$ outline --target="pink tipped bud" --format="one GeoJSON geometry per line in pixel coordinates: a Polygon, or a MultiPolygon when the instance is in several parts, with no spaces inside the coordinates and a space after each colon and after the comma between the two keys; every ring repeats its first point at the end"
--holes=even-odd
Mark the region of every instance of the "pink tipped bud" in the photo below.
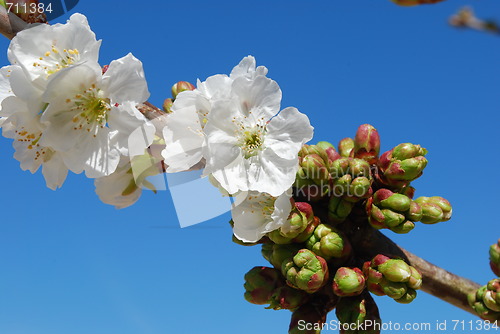
{"type": "Polygon", "coordinates": [[[376,164],[380,150],[380,137],[376,129],[372,125],[368,124],[362,124],[358,129],[356,135],[354,139],[354,157],[362,159],[366,161],[370,164],[376,164]]]}
{"type": "Polygon", "coordinates": [[[175,99],[179,93],[183,92],[184,91],[191,91],[195,89],[196,87],[190,83],[185,81],[180,81],[173,85],[171,90],[172,92],[172,97],[175,99]]]}
{"type": "Polygon", "coordinates": [[[172,111],[171,109],[173,104],[173,100],[170,98],[166,98],[168,99],[165,99],[162,107],[165,112],[168,113],[172,113],[172,111]]]}
{"type": "Polygon", "coordinates": [[[339,150],[338,151],[341,157],[350,157],[355,145],[353,139],[348,137],[341,140],[338,145],[339,150]]]}

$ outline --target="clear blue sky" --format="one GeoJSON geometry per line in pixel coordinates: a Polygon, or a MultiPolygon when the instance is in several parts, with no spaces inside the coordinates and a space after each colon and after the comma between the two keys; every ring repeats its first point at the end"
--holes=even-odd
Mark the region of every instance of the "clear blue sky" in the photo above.
{"type": "MultiPolygon", "coordinates": [[[[369,122],[379,129],[383,152],[402,142],[413,142],[428,148],[430,161],[423,177],[414,183],[418,195],[443,195],[455,206],[452,221],[432,226],[419,225],[411,234],[399,236],[388,232],[403,247],[440,266],[484,284],[493,277],[488,266],[488,248],[500,235],[500,223],[497,216],[500,156],[499,152],[500,38],[470,31],[458,31],[447,26],[447,18],[464,4],[474,5],[479,17],[500,17],[499,0],[450,0],[438,5],[413,8],[396,7],[389,0],[281,1],[101,1],[82,0],[74,10],[85,14],[102,43],[100,60],[103,65],[130,52],[143,61],[153,103],[160,105],[175,81],[194,81],[219,73],[228,73],[245,55],[254,55],[258,63],[269,67],[269,76],[279,83],[283,92],[282,106],[294,106],[309,116],[315,129],[314,141],[327,140],[337,143],[342,137],[353,136],[358,125],[369,122]]],[[[0,161],[2,173],[0,240],[0,334],[105,334],[286,333],[291,312],[267,310],[243,300],[243,275],[255,265],[266,265],[258,247],[242,247],[232,243],[228,214],[190,228],[180,229],[169,192],[145,193],[135,206],[120,211],[101,203],[94,193],[93,182],[82,175],[70,175],[63,188],[55,192],[45,187],[42,175],[22,172],[13,157],[12,141],[0,138],[0,161]]],[[[387,297],[376,297],[384,322],[448,322],[448,329],[438,333],[463,333],[452,329],[452,320],[477,320],[473,316],[422,292],[411,305],[399,305],[387,297]]],[[[7,39],[0,39],[1,65],[6,65],[7,39]]],[[[66,15],[56,21],[65,23],[66,15]]]]}

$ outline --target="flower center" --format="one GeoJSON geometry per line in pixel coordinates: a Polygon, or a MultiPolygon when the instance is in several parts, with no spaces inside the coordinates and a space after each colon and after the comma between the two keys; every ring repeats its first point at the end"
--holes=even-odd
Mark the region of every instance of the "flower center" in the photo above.
{"type": "Polygon", "coordinates": [[[247,204],[250,204],[250,212],[254,213],[256,211],[260,211],[262,215],[267,220],[271,220],[271,217],[274,212],[275,208],[275,204],[276,198],[263,193],[258,195],[250,195],[247,200],[247,204]]]}
{"type": "Polygon", "coordinates": [[[78,49],[66,49],[60,50],[53,44],[51,50],[46,52],[43,56],[39,57],[39,62],[34,62],[33,65],[35,68],[39,68],[44,70],[48,76],[52,75],[60,70],[69,66],[75,63],[80,59],[80,55],[78,49]]]}
{"type": "Polygon", "coordinates": [[[247,159],[258,154],[263,148],[264,144],[265,127],[260,125],[256,125],[252,127],[244,127],[243,124],[240,128],[238,143],[243,152],[245,158],[247,159]]]}
{"type": "Polygon", "coordinates": [[[40,146],[39,142],[42,135],[42,132],[32,132],[28,130],[23,127],[19,128],[21,129],[15,131],[16,135],[16,141],[20,142],[25,144],[27,149],[34,154],[33,158],[35,162],[42,163],[49,161],[52,157],[54,153],[52,149],[40,146]]]}
{"type": "Polygon", "coordinates": [[[75,95],[73,99],[67,99],[65,103],[72,104],[71,111],[77,111],[78,113],[73,117],[72,121],[74,124],[73,130],[80,130],[84,129],[88,132],[92,132],[95,138],[98,128],[105,128],[107,121],[108,113],[111,109],[110,103],[109,99],[102,96],[102,91],[93,84],[92,86],[84,91],[80,94],[75,95]]]}

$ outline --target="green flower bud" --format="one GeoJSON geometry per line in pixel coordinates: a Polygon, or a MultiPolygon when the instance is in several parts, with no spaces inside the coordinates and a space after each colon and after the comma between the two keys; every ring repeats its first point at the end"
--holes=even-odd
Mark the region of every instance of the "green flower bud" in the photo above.
{"type": "Polygon", "coordinates": [[[301,249],[293,258],[284,261],[282,265],[282,272],[288,283],[291,287],[303,290],[309,293],[313,293],[319,290],[326,282],[328,278],[328,267],[326,261],[321,257],[315,255],[314,253],[307,249],[301,249]]]}
{"type": "Polygon", "coordinates": [[[363,268],[363,273],[365,277],[367,282],[372,283],[380,283],[383,277],[383,274],[378,271],[370,266],[372,261],[368,261],[364,263],[363,268]]]}
{"type": "Polygon", "coordinates": [[[362,272],[359,268],[352,268],[342,267],[337,270],[333,282],[333,292],[338,296],[342,297],[349,296],[353,296],[361,294],[365,287],[365,279],[362,272]]]}
{"type": "Polygon", "coordinates": [[[408,197],[402,194],[394,193],[388,189],[382,188],[375,192],[371,198],[369,198],[366,204],[366,209],[369,222],[372,226],[378,229],[384,228],[388,228],[397,233],[407,233],[413,229],[414,225],[410,219],[414,219],[415,217],[419,217],[419,208],[418,204],[412,204],[412,200],[408,197]]]}
{"type": "Polygon", "coordinates": [[[303,243],[307,241],[313,234],[316,228],[321,222],[318,217],[314,217],[314,219],[309,223],[304,231],[292,240],[295,243],[303,243]]]}
{"type": "Polygon", "coordinates": [[[292,242],[292,238],[289,238],[282,235],[280,229],[278,229],[270,232],[266,235],[270,240],[276,244],[281,245],[291,244],[292,242]]]}
{"type": "Polygon", "coordinates": [[[415,225],[414,223],[408,220],[406,220],[406,221],[399,225],[393,227],[389,227],[390,230],[396,233],[401,234],[405,234],[409,232],[414,229],[415,225]]]}
{"type": "Polygon", "coordinates": [[[421,275],[414,267],[410,266],[411,275],[407,283],[408,287],[412,289],[417,290],[421,288],[422,284],[422,277],[421,275]]]}
{"type": "Polygon", "coordinates": [[[368,178],[364,177],[356,177],[351,183],[349,189],[348,196],[344,198],[349,201],[353,201],[357,202],[360,199],[369,197],[373,193],[371,188],[372,182],[368,178]]]}
{"type": "Polygon", "coordinates": [[[496,292],[490,291],[492,290],[487,290],[484,295],[483,297],[483,301],[487,308],[491,310],[496,312],[500,312],[500,303],[496,300],[500,300],[500,295],[496,292]]]}
{"type": "Polygon", "coordinates": [[[406,293],[408,289],[406,284],[402,282],[392,282],[388,280],[384,279],[379,283],[379,284],[385,294],[391,298],[396,299],[402,298],[406,293]]]}
{"type": "Polygon", "coordinates": [[[296,202],[289,216],[288,222],[278,229],[272,231],[267,234],[268,238],[276,244],[288,244],[293,242],[297,242],[295,238],[306,240],[310,234],[309,230],[305,236],[303,233],[307,227],[314,224],[314,215],[311,205],[305,202],[296,202]]]}
{"type": "Polygon", "coordinates": [[[420,197],[415,200],[422,208],[422,217],[420,221],[425,224],[433,224],[446,221],[451,218],[452,210],[451,206],[448,201],[441,197],[436,196],[432,197],[420,197]]]}
{"type": "Polygon", "coordinates": [[[392,151],[392,156],[394,159],[401,160],[405,160],[420,156],[424,156],[427,154],[427,150],[419,145],[415,145],[410,143],[403,143],[395,147],[392,151]]]}
{"type": "Polygon", "coordinates": [[[341,327],[339,331],[340,334],[356,334],[360,333],[365,334],[380,334],[381,322],[379,312],[376,304],[372,297],[367,293],[354,297],[345,297],[341,298],[336,307],[336,314],[340,323],[344,324],[345,327],[341,327]]]}
{"type": "Polygon", "coordinates": [[[330,177],[327,164],[321,156],[317,154],[311,154],[304,156],[300,164],[305,173],[309,179],[313,180],[316,184],[320,185],[324,184],[328,184],[330,177]]]}
{"type": "Polygon", "coordinates": [[[172,113],[172,111],[171,109],[173,104],[173,100],[170,98],[168,98],[164,100],[162,108],[164,112],[168,113],[172,113]]]}
{"type": "Polygon", "coordinates": [[[363,176],[372,178],[371,177],[370,167],[369,163],[364,160],[356,158],[352,158],[354,159],[349,159],[350,167],[349,173],[354,177],[355,177],[363,176]]]}
{"type": "Polygon", "coordinates": [[[365,161],[361,159],[345,158],[341,158],[330,164],[330,173],[334,181],[333,184],[333,195],[337,197],[342,197],[346,200],[352,202],[357,202],[362,199],[369,197],[372,193],[371,185],[372,181],[370,169],[370,165],[365,161]]]}
{"type": "Polygon", "coordinates": [[[280,271],[284,261],[292,257],[299,251],[301,247],[295,244],[286,245],[282,245],[270,243],[266,243],[262,245],[262,249],[261,251],[264,258],[268,261],[276,268],[280,271]]]}
{"type": "Polygon", "coordinates": [[[395,299],[396,302],[403,304],[408,304],[410,303],[416,298],[417,294],[417,293],[414,289],[408,288],[406,293],[400,298],[399,299],[395,299]]]}
{"type": "Polygon", "coordinates": [[[271,309],[278,310],[283,309],[294,310],[308,301],[309,295],[304,291],[292,288],[286,285],[285,285],[276,289],[271,297],[271,302],[269,307],[266,308],[271,309]]]}
{"type": "Polygon", "coordinates": [[[306,242],[306,247],[311,250],[316,254],[327,260],[334,258],[343,258],[350,254],[352,248],[349,242],[341,232],[332,226],[325,224],[319,224],[316,228],[310,238],[306,242]]]}
{"type": "Polygon", "coordinates": [[[328,209],[329,209],[328,213],[328,217],[331,222],[338,223],[344,221],[351,212],[353,207],[354,207],[354,203],[347,201],[343,198],[332,196],[330,199],[328,209]]]}
{"type": "Polygon", "coordinates": [[[499,308],[498,307],[500,300],[497,300],[498,296],[492,296],[499,293],[500,280],[497,279],[489,281],[488,285],[480,287],[479,289],[474,292],[470,293],[467,298],[469,304],[479,316],[483,319],[491,322],[500,321],[500,312],[494,310],[499,308]],[[492,306],[493,308],[488,307],[492,306]]]}
{"type": "Polygon", "coordinates": [[[392,211],[388,209],[381,209],[382,213],[384,217],[384,224],[389,228],[395,227],[405,222],[405,216],[396,212],[392,211]]]}
{"type": "Polygon", "coordinates": [[[351,324],[355,323],[359,326],[365,321],[367,313],[365,305],[365,299],[361,297],[343,298],[340,299],[336,306],[336,315],[340,323],[351,324]]]}
{"type": "Polygon", "coordinates": [[[341,158],[336,160],[329,164],[329,172],[332,178],[335,179],[341,178],[343,176],[347,174],[349,174],[350,168],[350,163],[351,159],[349,158],[341,158]]]}
{"type": "Polygon", "coordinates": [[[183,91],[191,91],[197,88],[190,83],[185,81],[180,81],[173,85],[171,90],[172,92],[172,97],[175,99],[179,93],[180,93],[183,91]]]}
{"type": "Polygon", "coordinates": [[[308,224],[308,220],[304,213],[295,208],[294,208],[290,214],[289,218],[287,222],[287,227],[286,232],[282,226],[279,230],[281,235],[287,238],[294,238],[304,231],[308,224]]]}
{"type": "Polygon", "coordinates": [[[244,295],[245,299],[251,303],[261,305],[271,303],[271,297],[277,287],[281,285],[281,277],[279,271],[273,268],[263,267],[254,267],[244,276],[245,282],[244,286],[246,291],[244,295]]]}
{"type": "Polygon", "coordinates": [[[427,164],[427,160],[424,156],[427,152],[426,150],[418,145],[414,145],[409,143],[405,143],[397,146],[391,150],[386,152],[380,157],[378,165],[383,175],[382,181],[391,186],[406,187],[409,182],[414,180],[420,176],[427,164]]]}
{"type": "Polygon", "coordinates": [[[370,261],[364,263],[363,268],[363,272],[366,278],[368,290],[374,294],[379,295],[387,295],[400,303],[408,303],[414,300],[416,296],[415,290],[419,289],[422,284],[422,279],[421,275],[414,267],[410,266],[402,260],[398,259],[391,259],[383,255],[379,254],[370,261]]]}
{"type": "Polygon", "coordinates": [[[407,219],[412,222],[417,222],[421,220],[423,215],[422,209],[420,205],[416,202],[412,200],[410,204],[410,208],[406,214],[407,219]]]}
{"type": "Polygon", "coordinates": [[[338,145],[339,150],[338,151],[341,157],[350,157],[355,145],[354,140],[351,138],[345,138],[341,140],[338,145]]]}
{"type": "Polygon", "coordinates": [[[327,163],[330,163],[340,158],[340,154],[336,151],[335,147],[330,143],[325,141],[321,141],[316,144],[316,145],[325,151],[327,157],[328,158],[324,160],[329,162],[327,163]]]}
{"type": "Polygon", "coordinates": [[[321,149],[326,150],[329,148],[336,148],[329,142],[325,141],[321,141],[319,142],[315,145],[321,148],[321,149]]]}
{"type": "Polygon", "coordinates": [[[390,259],[385,262],[377,266],[378,271],[382,273],[387,280],[394,282],[407,282],[410,278],[412,273],[409,265],[402,260],[398,259],[390,259]]]}
{"type": "Polygon", "coordinates": [[[490,266],[492,270],[496,276],[500,276],[500,238],[497,243],[492,245],[489,250],[490,262],[490,266]]]}
{"type": "Polygon", "coordinates": [[[368,282],[366,285],[367,285],[368,292],[369,291],[373,294],[378,296],[382,296],[386,295],[381,286],[377,283],[368,282]]]}
{"type": "Polygon", "coordinates": [[[359,158],[365,160],[370,164],[376,164],[380,150],[380,137],[376,129],[372,125],[368,124],[362,124],[358,129],[356,135],[354,139],[354,157],[359,158]]]}
{"type": "Polygon", "coordinates": [[[346,174],[339,178],[334,181],[333,188],[333,195],[337,197],[341,197],[348,194],[349,193],[350,185],[352,181],[352,176],[348,174],[346,174]]]}
{"type": "Polygon", "coordinates": [[[387,208],[400,212],[404,212],[410,209],[411,201],[407,196],[400,194],[394,193],[389,197],[381,201],[380,202],[380,206],[383,208],[387,208]]]}

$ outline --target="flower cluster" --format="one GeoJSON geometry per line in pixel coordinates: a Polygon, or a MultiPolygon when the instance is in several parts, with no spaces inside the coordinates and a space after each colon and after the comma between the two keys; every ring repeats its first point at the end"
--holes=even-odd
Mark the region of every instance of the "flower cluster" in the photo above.
{"type": "Polygon", "coordinates": [[[55,189],[61,187],[69,171],[76,173],[84,172],[87,177],[95,179],[96,191],[102,201],[120,208],[131,205],[139,198],[142,188],[156,189],[147,178],[165,171],[171,173],[204,168],[204,175],[226,195],[234,197],[233,219],[235,235],[244,242],[256,242],[266,233],[287,225],[292,208],[291,191],[299,165],[297,155],[303,144],[312,138],[313,130],[307,117],[294,108],[280,109],[282,93],[277,83],[266,76],[268,71],[264,66],[257,67],[254,57],[246,57],[227,75],[214,75],[194,86],[186,82],[178,82],[172,89],[173,98],[165,101],[161,122],[152,123],[137,109],[149,96],[141,62],[130,54],[103,67],[98,62],[100,45],[83,15],[75,13],[66,24],[41,25],[22,31],[12,40],[8,53],[11,64],[0,71],[1,124],[3,136],[14,139],[15,158],[20,161],[22,169],[35,173],[41,166],[48,188],[55,189]]]}
{"type": "MultiPolygon", "coordinates": [[[[22,169],[35,173],[41,166],[48,188],[55,189],[62,186],[69,170],[75,173],[83,172],[90,178],[108,177],[120,168],[120,161],[130,158],[128,137],[134,130],[143,126],[149,134],[155,129],[147,125],[147,120],[135,106],[147,100],[149,94],[141,62],[131,54],[113,61],[103,69],[98,62],[100,45],[83,15],[74,13],[66,24],[38,25],[20,32],[13,39],[7,52],[11,65],[1,68],[0,87],[1,108],[0,115],[3,136],[14,139],[15,157],[20,163],[22,169]]],[[[143,152],[152,142],[146,142],[134,148],[143,152]]]]}
{"type": "Polygon", "coordinates": [[[280,228],[291,228],[289,217],[292,207],[290,202],[291,190],[298,167],[298,153],[304,143],[312,139],[313,129],[306,115],[291,107],[280,110],[281,98],[282,94],[278,84],[267,76],[267,69],[262,66],[256,67],[255,59],[248,55],[227,75],[215,75],[208,78],[203,82],[198,81],[195,90],[186,89],[175,95],[173,103],[167,107],[170,112],[166,118],[163,134],[166,146],[162,153],[167,167],[166,172],[180,172],[195,168],[204,168],[204,175],[226,195],[232,196],[235,202],[232,212],[234,227],[234,235],[243,242],[256,242],[267,233],[280,228]]]}

